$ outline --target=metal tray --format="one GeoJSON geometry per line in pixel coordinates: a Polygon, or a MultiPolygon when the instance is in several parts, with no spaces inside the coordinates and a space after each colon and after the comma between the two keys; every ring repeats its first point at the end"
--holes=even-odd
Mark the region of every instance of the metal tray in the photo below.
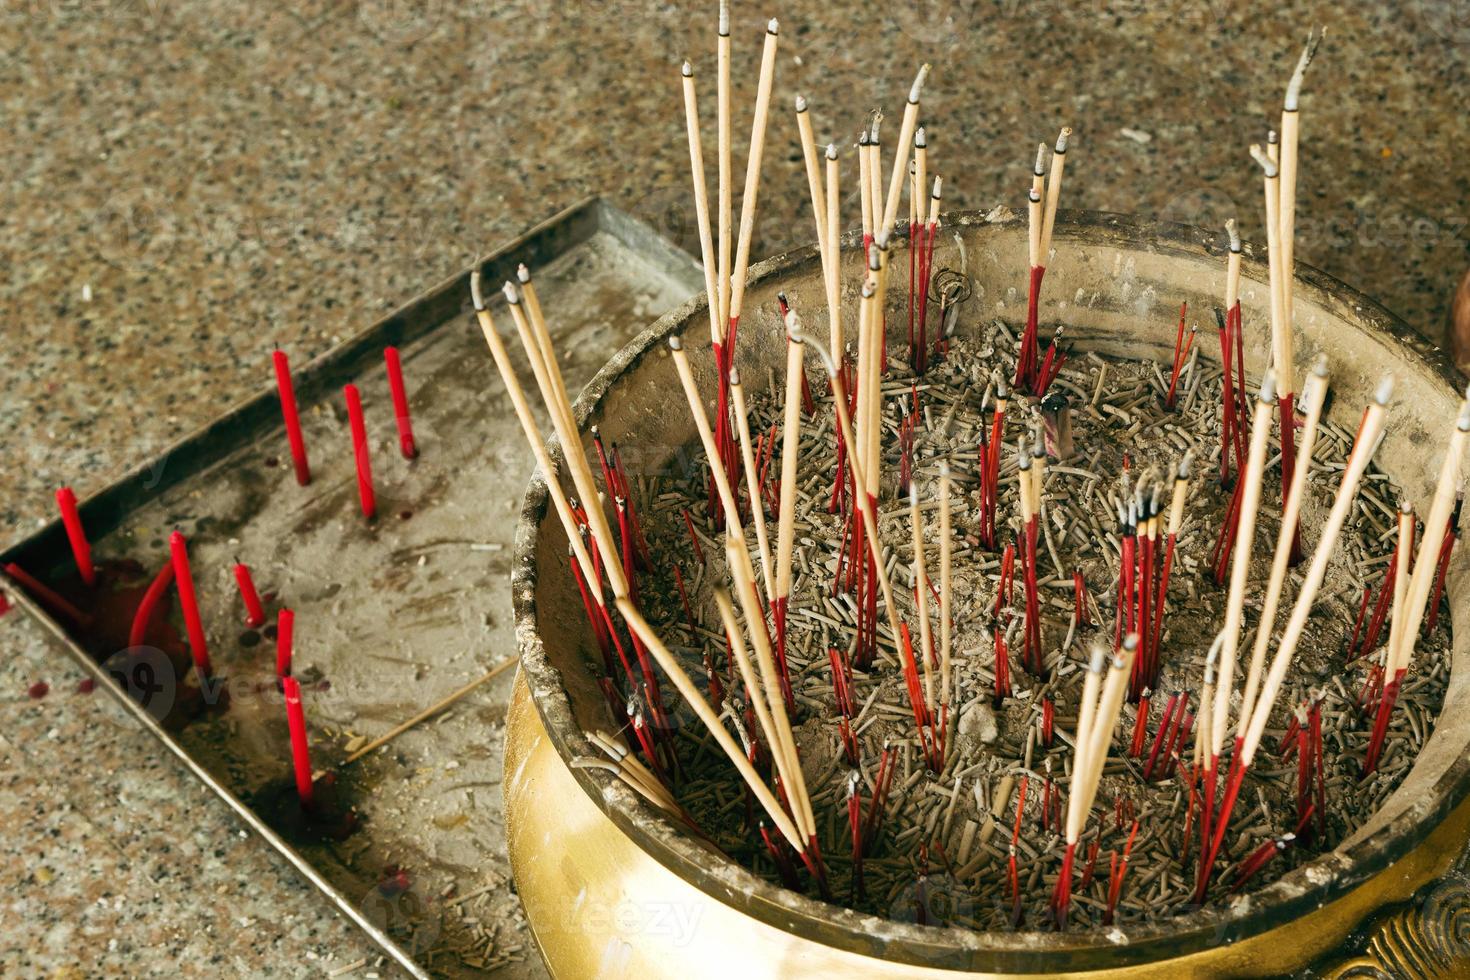
{"type": "MultiPolygon", "coordinates": [[[[519,920],[505,862],[498,773],[509,675],[493,697],[476,696],[341,771],[342,796],[361,816],[360,826],[342,841],[311,839],[290,826],[287,729],[274,673],[273,629],[248,630],[231,570],[236,558],[250,565],[272,623],[281,604],[295,611],[295,673],[302,682],[316,770],[330,770],[355,747],[472,680],[515,648],[508,573],[516,515],[532,467],[507,397],[471,313],[466,269],[310,363],[292,366],[314,480],[304,489],[294,482],[274,384],[81,503],[81,515],[98,561],[134,559],[148,579],[168,560],[167,534],[184,530],[216,674],[227,680],[229,703],[172,732],[158,723],[158,692],[146,710],[124,686],[178,683],[170,677],[117,679],[17,585],[8,590],[77,662],[192,772],[411,975],[458,975],[490,964],[521,941],[525,963],[509,975],[541,976],[528,934],[519,920]],[[360,514],[341,386],[351,380],[363,391],[379,516],[370,524],[360,514]],[[411,462],[401,456],[381,357],[387,344],[400,348],[420,456],[411,462]]],[[[519,261],[530,265],[574,391],[643,327],[703,286],[695,260],[600,198],[567,209],[481,260],[487,284],[512,278],[519,261]]],[[[54,521],[0,556],[47,582],[66,576],[73,564],[60,521],[54,521]]]]}

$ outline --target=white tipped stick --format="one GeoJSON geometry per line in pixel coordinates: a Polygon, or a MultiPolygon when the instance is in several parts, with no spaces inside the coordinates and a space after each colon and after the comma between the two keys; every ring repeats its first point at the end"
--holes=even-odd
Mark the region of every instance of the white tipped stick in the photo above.
{"type": "Polygon", "coordinates": [[[795,532],[802,403],[801,388],[805,345],[802,341],[789,338],[802,336],[795,311],[788,310],[786,317],[788,335],[784,405],[776,570],[777,578],[773,601],[780,602],[789,596],[793,577],[792,560],[795,532]]]}
{"type": "Polygon", "coordinates": [[[823,260],[826,295],[828,307],[830,352],[834,361],[841,363],[845,354],[845,341],[841,309],[840,278],[841,253],[840,226],[840,169],[836,146],[829,143],[826,154],[826,253],[823,260]]]}
{"type": "Polygon", "coordinates": [[[720,7],[717,47],[717,108],[718,228],[718,255],[719,335],[722,343],[726,331],[730,313],[732,256],[732,200],[733,196],[731,94],[731,47],[728,0],[722,0],[720,7]]]}
{"type": "Polygon", "coordinates": [[[1074,739],[1075,748],[1065,828],[1066,836],[1069,841],[1075,841],[1082,830],[1083,816],[1081,807],[1085,794],[1080,783],[1088,769],[1088,756],[1102,682],[1104,668],[1108,660],[1106,649],[1100,644],[1094,643],[1083,685],[1074,739]]]}
{"type": "Polygon", "coordinates": [[[1242,765],[1249,767],[1258,748],[1272,708],[1283,684],[1343,525],[1354,503],[1359,483],[1379,442],[1386,412],[1386,403],[1392,387],[1391,378],[1385,378],[1374,401],[1368,408],[1332,507],[1320,533],[1320,537],[1257,702],[1254,706],[1241,757],[1242,765]]]}
{"type": "Polygon", "coordinates": [[[1226,221],[1225,226],[1229,241],[1229,250],[1227,254],[1227,269],[1225,293],[1225,311],[1232,310],[1238,302],[1242,260],[1242,250],[1235,220],[1231,218],[1226,221]]]}
{"type": "Polygon", "coordinates": [[[1230,697],[1244,612],[1245,591],[1251,563],[1254,532],[1257,520],[1274,397],[1273,376],[1269,371],[1262,383],[1252,420],[1251,438],[1245,473],[1238,478],[1246,479],[1236,533],[1236,544],[1232,560],[1224,633],[1212,719],[1211,750],[1213,756],[1221,755],[1228,721],[1230,697]]]}
{"type": "MultiPolygon", "coordinates": [[[[789,787],[794,784],[790,774],[791,761],[782,738],[772,717],[771,703],[783,704],[783,696],[778,686],[773,695],[769,694],[766,677],[753,667],[744,643],[744,635],[738,624],[729,594],[722,588],[715,588],[715,598],[724,631],[730,646],[731,657],[736,664],[765,743],[769,749],[782,784],[789,787]]],[[[800,808],[793,805],[793,815],[799,831],[805,836],[807,831],[800,808]]]]}
{"type": "Polygon", "coordinates": [[[914,140],[914,183],[911,189],[911,197],[915,211],[914,221],[916,225],[923,226],[927,219],[926,201],[924,193],[927,188],[927,134],[923,126],[916,128],[914,140]]]}
{"type": "Polygon", "coordinates": [[[1209,744],[1213,729],[1213,713],[1217,667],[1224,640],[1223,629],[1213,641],[1206,658],[1199,701],[1199,705],[1192,758],[1193,763],[1197,765],[1209,757],[1211,750],[1209,744]]]}
{"type": "MultiPolygon", "coordinates": [[[[543,360],[539,344],[520,301],[520,294],[512,284],[506,282],[504,289],[523,349],[530,364],[557,434],[562,451],[578,494],[584,500],[588,524],[602,554],[608,556],[618,555],[616,542],[600,502],[600,496],[583,448],[580,432],[576,429],[569,403],[565,399],[559,368],[553,354],[549,364],[543,360]]],[[[601,563],[616,597],[627,595],[628,585],[619,562],[611,560],[601,563]]]]}
{"type": "MultiPolygon", "coordinates": [[[[1126,693],[1129,676],[1138,646],[1138,634],[1129,634],[1112,660],[1099,697],[1099,702],[1088,737],[1086,770],[1081,773],[1081,801],[1079,805],[1077,831],[1079,835],[1094,802],[1109,752],[1112,738],[1126,693]]],[[[1073,793],[1077,791],[1078,772],[1074,768],[1073,781],[1073,793]]],[[[1076,844],[1077,837],[1068,837],[1068,844],[1076,844]]]]}
{"type": "Polygon", "coordinates": [[[1281,261],[1279,210],[1279,171],[1274,161],[1262,155],[1258,145],[1252,145],[1250,153],[1262,168],[1267,230],[1273,368],[1277,381],[1277,388],[1283,397],[1294,393],[1290,324],[1285,321],[1283,307],[1284,300],[1281,261]]]}
{"type": "Polygon", "coordinates": [[[1393,671],[1385,669],[1385,675],[1390,681],[1398,670],[1407,670],[1411,664],[1426,606],[1426,602],[1436,571],[1438,549],[1442,544],[1454,504],[1467,444],[1470,440],[1470,392],[1461,406],[1455,429],[1451,435],[1425,524],[1407,596],[1407,610],[1399,642],[1391,645],[1390,655],[1393,671]]]}
{"type": "Polygon", "coordinates": [[[1041,192],[1034,186],[1028,193],[1028,260],[1030,268],[1037,268],[1041,263],[1041,254],[1043,209],[1041,192]]]}
{"type": "Polygon", "coordinates": [[[1311,463],[1318,426],[1325,402],[1328,384],[1326,361],[1324,357],[1319,359],[1308,382],[1304,397],[1307,416],[1299,445],[1299,464],[1293,476],[1283,511],[1270,574],[1266,588],[1242,698],[1238,736],[1243,737],[1265,665],[1265,657],[1273,629],[1288,571],[1293,533],[1297,526],[1311,463]]]}
{"type": "Polygon", "coordinates": [[[726,729],[699,689],[630,599],[626,596],[618,596],[617,606],[632,631],[638,636],[715,739],[787,841],[800,853],[805,853],[808,844],[801,836],[796,824],[753,768],[745,753],[726,729]]]}
{"type": "Polygon", "coordinates": [[[752,521],[755,529],[762,570],[762,578],[766,596],[771,599],[777,594],[764,511],[761,501],[759,477],[749,425],[747,408],[738,370],[732,366],[729,377],[739,443],[746,483],[747,494],[751,504],[752,521]]]}
{"type": "Polygon", "coordinates": [[[796,98],[796,113],[798,129],[814,218],[816,223],[818,249],[824,265],[828,262],[827,231],[827,209],[822,183],[822,175],[819,163],[806,100],[799,94],[796,98]]]}
{"type": "Polygon", "coordinates": [[[815,821],[782,692],[780,677],[763,617],[763,608],[756,593],[749,557],[743,542],[727,534],[726,552],[737,597],[749,628],[750,637],[764,684],[767,703],[779,740],[780,749],[787,755],[789,781],[785,787],[799,826],[809,840],[815,833],[815,821]]]}
{"type": "MultiPolygon", "coordinates": [[[[685,351],[679,337],[670,337],[669,344],[687,401],[711,470],[721,502],[728,531],[738,539],[743,549],[745,544],[733,488],[719,455],[708,416],[706,412],[685,351]]],[[[608,567],[615,566],[617,562],[607,562],[608,567]]],[[[614,550],[606,554],[617,554],[614,550]]]]}
{"type": "Polygon", "coordinates": [[[882,213],[883,217],[877,229],[891,231],[896,221],[903,180],[907,170],[905,159],[910,150],[916,127],[920,103],[920,94],[930,68],[929,64],[924,64],[919,70],[911,87],[900,126],[900,131],[895,151],[895,160],[882,213]]]}
{"type": "Polygon", "coordinates": [[[912,546],[914,553],[913,570],[916,594],[916,613],[919,620],[920,642],[919,656],[923,682],[926,711],[933,712],[936,706],[931,665],[934,647],[929,614],[929,579],[926,566],[922,516],[919,506],[917,487],[911,480],[909,490],[909,504],[912,546]]]}
{"type": "Polygon", "coordinates": [[[479,271],[472,274],[472,291],[477,317],[493,359],[505,385],[525,438],[542,473],[554,506],[588,587],[599,606],[603,606],[605,601],[600,579],[582,540],[578,524],[559,482],[557,470],[547,451],[544,439],[534,418],[507,351],[484,304],[479,285],[479,271]]]}
{"type": "MultiPolygon", "coordinates": [[[[888,623],[894,642],[898,642],[900,631],[889,578],[877,534],[877,520],[872,499],[863,493],[856,493],[858,510],[863,522],[869,553],[876,568],[888,623]]],[[[849,447],[857,445],[848,411],[845,390],[836,362],[817,346],[814,350],[822,361],[832,386],[835,415],[842,438],[849,447]]],[[[866,486],[866,476],[862,462],[854,451],[847,454],[854,487],[866,486]]]]}
{"type": "Polygon", "coordinates": [[[1062,185],[1068,143],[1072,130],[1065,126],[1060,132],[1053,151],[1050,177],[1047,181],[1045,209],[1040,247],[1040,258],[1043,265],[1049,260],[1052,238],[1062,185]]]}
{"type": "Polygon", "coordinates": [[[1400,501],[1397,523],[1397,539],[1394,586],[1388,645],[1390,651],[1396,650],[1401,637],[1400,631],[1406,609],[1405,596],[1408,590],[1409,578],[1409,564],[1412,554],[1415,520],[1413,506],[1405,499],[1400,501]]]}
{"type": "Polygon", "coordinates": [[[712,234],[697,106],[696,90],[691,65],[687,60],[683,65],[683,91],[696,214],[707,297],[712,342],[719,343],[723,338],[717,262],[712,234]]]}
{"type": "Polygon", "coordinates": [[[951,657],[952,559],[953,535],[950,494],[951,490],[951,475],[947,462],[941,462],[939,475],[938,490],[940,498],[940,666],[940,704],[946,708],[950,701],[951,657]]]}
{"type": "Polygon", "coordinates": [[[779,35],[777,22],[773,18],[768,25],[762,56],[747,167],[742,195],[741,218],[731,286],[729,317],[734,321],[741,315],[755,216],[779,35]]]}
{"type": "Polygon", "coordinates": [[[872,236],[874,219],[871,193],[869,138],[868,132],[865,128],[857,145],[859,168],[859,192],[862,227],[864,238],[870,241],[872,236]]]}

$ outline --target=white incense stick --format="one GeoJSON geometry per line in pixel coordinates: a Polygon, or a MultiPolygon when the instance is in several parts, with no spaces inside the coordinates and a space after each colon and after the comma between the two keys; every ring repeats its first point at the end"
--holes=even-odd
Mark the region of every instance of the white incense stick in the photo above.
{"type": "Polygon", "coordinates": [[[720,342],[723,336],[716,259],[710,224],[710,218],[698,117],[696,92],[691,63],[684,61],[682,69],[684,101],[696,214],[707,297],[712,342],[720,342]]]}
{"type": "Polygon", "coordinates": [[[741,203],[741,218],[732,277],[729,314],[730,319],[735,320],[741,316],[751,244],[754,228],[763,154],[775,65],[779,26],[777,20],[773,19],[768,22],[761,62],[753,126],[741,203]]]}

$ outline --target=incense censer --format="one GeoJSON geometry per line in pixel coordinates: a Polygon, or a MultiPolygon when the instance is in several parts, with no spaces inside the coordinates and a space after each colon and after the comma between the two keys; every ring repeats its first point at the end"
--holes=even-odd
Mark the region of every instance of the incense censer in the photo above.
{"type": "MultiPolygon", "coordinates": [[[[596,678],[596,652],[567,560],[567,543],[539,480],[527,492],[518,535],[512,585],[522,668],[508,724],[504,786],[510,854],[520,896],[546,962],[557,977],[850,976],[1232,976],[1292,974],[1309,968],[1348,975],[1366,966],[1338,962],[1351,934],[1449,869],[1470,832],[1470,598],[1464,564],[1457,554],[1447,579],[1453,638],[1451,675],[1439,723],[1397,790],[1349,839],[1256,891],[1153,923],[1069,931],[981,931],[923,926],[861,914],[796,894],[752,874],[668,822],[607,772],[568,765],[574,758],[598,755],[582,731],[613,728],[596,678]]],[[[1224,294],[1224,236],[1132,217],[1062,212],[1043,298],[1043,323],[1064,322],[1077,353],[1169,361],[1181,302],[1206,311],[1224,294]]],[[[1294,330],[1302,364],[1324,353],[1331,363],[1333,396],[1326,415],[1350,431],[1385,370],[1397,379],[1390,426],[1375,461],[1424,513],[1440,463],[1440,434],[1458,404],[1460,379],[1446,358],[1375,303],[1317,271],[1298,265],[1294,330]]],[[[578,405],[579,423],[639,452],[639,466],[654,471],[697,440],[692,419],[681,403],[667,338],[688,335],[690,349],[703,350],[708,323],[702,294],[658,322],[612,360],[585,390],[578,405]]],[[[945,215],[934,265],[963,275],[972,292],[960,324],[997,316],[1015,324],[1026,315],[1026,222],[1000,210],[945,215]]],[[[776,293],[783,290],[800,310],[825,308],[820,262],[814,246],[772,258],[751,270],[738,364],[750,390],[781,373],[786,339],[776,314],[776,293]]],[[[1269,294],[1263,250],[1247,246],[1241,297],[1247,323],[1265,323],[1269,294]]],[[[1246,368],[1258,378],[1269,355],[1266,330],[1247,331],[1246,368]]],[[[702,390],[714,391],[712,360],[694,358],[702,390]]],[[[844,282],[856,282],[861,248],[846,248],[844,282]]],[[[1430,934],[1411,907],[1395,928],[1430,934]]],[[[1451,897],[1432,912],[1441,919],[1464,913],[1451,897]]],[[[1393,943],[1368,943],[1390,970],[1393,943]]]]}

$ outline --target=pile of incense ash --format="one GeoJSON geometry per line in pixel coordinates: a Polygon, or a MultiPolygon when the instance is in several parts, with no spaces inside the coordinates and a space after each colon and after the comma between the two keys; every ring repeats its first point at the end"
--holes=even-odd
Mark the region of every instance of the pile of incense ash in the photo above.
{"type": "MultiPolygon", "coordinates": [[[[858,619],[851,593],[834,586],[844,525],[830,507],[837,447],[830,409],[803,421],[787,646],[796,733],[835,902],[902,921],[995,929],[1048,924],[1049,898],[1065,854],[1060,816],[1073,753],[1071,734],[1090,645],[1114,640],[1121,559],[1118,505],[1131,494],[1123,481],[1152,469],[1163,471],[1191,451],[1198,463],[1178,536],[1155,688],[1126,707],[1098,794],[1098,818],[1081,837],[1072,905],[1073,924],[1145,922],[1191,909],[1197,874],[1201,791],[1191,752],[1206,652],[1222,621],[1227,592],[1214,580],[1212,558],[1230,495],[1219,478],[1221,375],[1218,365],[1196,359],[1180,372],[1176,409],[1167,410],[1168,365],[1080,356],[1063,364],[1052,386],[1071,403],[1072,452],[1048,465],[1039,562],[1044,673],[1034,677],[1020,663],[1021,591],[1000,592],[1008,542],[1020,541],[1016,445],[1002,450],[997,549],[982,546],[979,471],[1000,375],[1014,369],[1015,335],[1005,323],[958,329],[947,355],[916,377],[907,361],[892,355],[884,382],[885,484],[878,503],[880,533],[903,622],[915,622],[907,472],[926,511],[935,510],[938,471],[946,464],[952,480],[954,704],[942,773],[928,769],[902,673],[893,662],[851,666],[851,638],[858,619]],[[841,731],[832,649],[849,665],[854,755],[841,731]],[[853,863],[848,805],[855,795],[864,837],[860,888],[853,863]],[[996,700],[997,631],[1007,656],[1011,694],[996,700]]],[[[1420,666],[1400,693],[1376,772],[1361,776],[1373,724],[1372,667],[1361,652],[1382,643],[1399,493],[1384,473],[1369,468],[1299,647],[1291,683],[1272,715],[1260,760],[1248,773],[1215,875],[1225,896],[1258,888],[1339,842],[1364,822],[1399,782],[1428,737],[1448,683],[1446,616],[1419,646],[1420,666]],[[1302,827],[1298,795],[1308,797],[1308,819],[1302,827]],[[1304,765],[1320,753],[1303,791],[1304,765]]],[[[727,711],[744,724],[739,681],[728,661],[712,590],[727,577],[721,538],[708,520],[706,471],[698,458],[686,478],[660,476],[637,482],[655,572],[645,580],[641,600],[695,677],[712,668],[727,711]]],[[[759,833],[760,814],[738,776],[698,726],[684,726],[675,740],[682,770],[673,795],[720,847],[751,869],[785,882],[759,833]]],[[[1304,543],[1311,548],[1353,441],[1353,434],[1322,420],[1300,519],[1304,543]]],[[[750,401],[750,426],[763,448],[779,436],[783,399],[774,385],[750,401]]],[[[1258,610],[1270,554],[1258,548],[1245,605],[1258,610]]],[[[1257,540],[1274,541],[1280,514],[1262,506],[1257,540]]],[[[1025,429],[1043,406],[1032,404],[1010,425],[1025,429]]],[[[1263,496],[1279,500],[1279,477],[1269,473],[1263,496]]],[[[930,519],[925,550],[937,552],[937,522],[930,519]]]]}

